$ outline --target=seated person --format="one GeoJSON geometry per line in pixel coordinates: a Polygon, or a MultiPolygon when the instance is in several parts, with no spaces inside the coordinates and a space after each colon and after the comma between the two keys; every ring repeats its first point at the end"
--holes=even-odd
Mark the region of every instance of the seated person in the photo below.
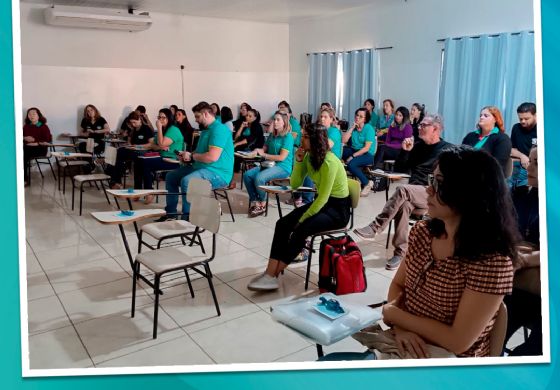
{"type": "Polygon", "coordinates": [[[315,233],[342,228],[348,224],[350,217],[350,211],[351,203],[348,186],[348,181],[343,164],[329,149],[326,127],[321,125],[311,124],[302,131],[302,144],[295,156],[296,160],[291,178],[291,187],[296,188],[301,185],[305,176],[310,176],[317,188],[317,198],[310,204],[295,208],[292,212],[278,220],[276,224],[268,265],[265,272],[251,281],[246,288],[255,291],[267,291],[279,289],[278,275],[295,259],[305,246],[306,239],[315,233]]]}
{"type": "Polygon", "coordinates": [[[232,132],[234,131],[233,118],[233,114],[231,110],[228,106],[223,106],[220,111],[220,115],[222,123],[232,132]]]}
{"type": "Polygon", "coordinates": [[[189,163],[167,174],[166,179],[166,188],[169,193],[166,197],[166,211],[167,215],[160,218],[159,222],[176,218],[177,212],[178,198],[176,194],[179,190],[183,193],[182,198],[183,219],[187,220],[190,212],[190,205],[187,201],[186,196],[190,180],[195,177],[209,181],[213,189],[226,187],[233,177],[233,144],[230,131],[222,123],[215,119],[211,106],[206,102],[200,102],[192,108],[196,122],[202,130],[199,139],[196,149],[193,153],[187,152],[180,153],[179,157],[182,162],[189,163]]]}
{"type": "Polygon", "coordinates": [[[378,141],[383,142],[385,141],[388,129],[394,121],[394,113],[395,105],[391,99],[385,99],[383,102],[383,113],[379,117],[377,124],[377,130],[376,135],[378,141]]]}
{"type": "MultiPolygon", "coordinates": [[[[235,135],[234,145],[235,151],[251,151],[258,148],[262,148],[264,144],[264,135],[262,126],[260,123],[260,113],[254,109],[250,109],[247,114],[246,121],[242,123],[241,127],[238,130],[235,135]]],[[[239,158],[235,158],[234,171],[239,172],[240,171],[241,161],[239,158]]]]}
{"type": "Polygon", "coordinates": [[[154,127],[149,118],[147,114],[146,115],[146,110],[145,106],[141,105],[138,105],[136,109],[135,108],[136,113],[140,115],[141,119],[143,124],[147,125],[153,132],[154,128],[154,127]]]}
{"type": "Polygon", "coordinates": [[[424,104],[417,103],[413,103],[411,107],[410,114],[410,121],[413,131],[414,143],[418,142],[420,139],[419,134],[419,130],[418,126],[421,122],[426,114],[425,108],[424,104]]]}
{"type": "Polygon", "coordinates": [[[48,152],[48,144],[52,142],[52,136],[49,128],[47,124],[47,120],[38,108],[32,107],[27,110],[26,117],[24,121],[23,133],[24,149],[24,175],[25,185],[27,185],[29,181],[27,166],[30,160],[34,159],[34,158],[46,156],[48,152]]]}
{"type": "Polygon", "coordinates": [[[339,128],[335,126],[336,117],[333,108],[328,108],[321,110],[319,118],[319,123],[327,129],[329,145],[330,149],[337,158],[342,159],[342,136],[341,132],[339,128]]]}
{"type": "Polygon", "coordinates": [[[373,157],[375,153],[376,147],[375,130],[366,122],[369,122],[369,112],[364,108],[360,108],[355,111],[355,117],[354,124],[342,135],[342,141],[345,145],[350,139],[348,146],[344,146],[342,159],[346,162],[347,168],[351,174],[359,179],[362,189],[361,196],[368,196],[373,186],[373,181],[368,179],[362,170],[363,167],[373,164],[373,157]]]}
{"type": "Polygon", "coordinates": [[[177,109],[175,116],[175,126],[179,128],[186,144],[186,150],[191,151],[193,146],[193,137],[194,129],[190,123],[187,117],[185,110],[181,109],[177,109]]]}
{"type": "Polygon", "coordinates": [[[397,269],[407,249],[407,242],[410,214],[415,209],[428,209],[425,187],[428,185],[428,175],[432,173],[434,164],[441,151],[451,145],[440,138],[443,130],[443,119],[438,115],[426,115],[419,127],[421,141],[415,144],[412,137],[403,141],[402,149],[395,163],[395,172],[410,173],[409,184],[397,186],[394,193],[385,205],[382,211],[369,225],[353,231],[357,236],[365,240],[374,240],[375,236],[386,228],[394,218],[395,232],[393,236],[394,256],[387,261],[386,267],[389,271],[397,269]]]}
{"type": "MultiPolygon", "coordinates": [[[[165,158],[177,159],[177,154],[182,150],[184,139],[179,129],[173,125],[173,116],[170,109],[164,108],[159,110],[158,118],[156,122],[156,134],[150,140],[146,148],[154,151],[159,152],[159,156],[138,156],[134,162],[134,177],[135,183],[143,183],[143,189],[153,189],[154,171],[161,170],[172,170],[176,168],[178,164],[162,160],[165,158]]],[[[149,195],[145,197],[145,204],[153,202],[155,196],[149,195]]]]}
{"type": "Polygon", "coordinates": [[[221,111],[219,105],[216,103],[211,103],[210,105],[211,107],[216,120],[220,121],[221,123],[221,111]]]}
{"type": "MultiPolygon", "coordinates": [[[[130,126],[129,135],[127,140],[129,144],[149,148],[150,144],[150,140],[154,137],[153,132],[148,126],[143,123],[140,114],[136,111],[132,111],[126,119],[130,126]]],[[[111,176],[110,183],[110,187],[113,189],[118,189],[122,188],[121,181],[126,168],[127,163],[134,160],[137,156],[139,152],[123,147],[117,148],[117,155],[115,165],[107,165],[105,171],[107,175],[111,176]]],[[[142,177],[139,175],[135,175],[135,179],[134,188],[142,188],[142,177]]]]}
{"type": "Polygon", "coordinates": [[[517,109],[517,114],[519,122],[512,127],[511,136],[512,147],[511,156],[520,160],[518,161],[514,160],[512,176],[508,180],[510,188],[527,185],[527,167],[529,163],[529,152],[533,144],[537,140],[536,109],[535,103],[524,102],[517,109]]]}
{"type": "MultiPolygon", "coordinates": [[[[498,163],[486,153],[468,148],[455,147],[440,153],[427,190],[430,221],[419,221],[410,232],[410,248],[390,285],[387,299],[388,303],[383,306],[383,321],[392,328],[383,332],[372,333],[375,328],[367,328],[352,336],[375,351],[375,358],[423,358],[455,355],[459,357],[489,357],[491,332],[504,296],[511,293],[513,282],[513,264],[518,236],[516,228],[515,214],[503,173],[498,163]]],[[[323,360],[331,360],[332,356],[323,360]]]]}
{"type": "Polygon", "coordinates": [[[466,135],[461,144],[472,146],[476,150],[480,149],[486,151],[495,158],[496,158],[502,167],[504,174],[507,172],[509,159],[511,154],[512,146],[510,138],[505,132],[504,122],[500,111],[497,107],[491,106],[483,108],[480,113],[479,121],[477,125],[478,129],[466,135]]]}
{"type": "Polygon", "coordinates": [[[243,101],[240,105],[238,118],[234,121],[233,122],[233,131],[234,139],[236,133],[242,126],[245,121],[246,123],[246,118],[248,111],[252,108],[248,103],[244,102],[243,101]]]}
{"type": "Polygon", "coordinates": [[[379,117],[375,110],[375,102],[373,99],[369,98],[364,101],[363,106],[370,114],[370,119],[368,122],[372,127],[372,128],[376,129],[379,121],[379,117]]]}
{"type": "Polygon", "coordinates": [[[506,346],[509,339],[520,327],[524,326],[530,328],[530,334],[527,340],[512,350],[508,356],[535,356],[542,355],[542,329],[540,271],[539,232],[538,175],[537,148],[533,147],[529,153],[529,163],[527,167],[527,179],[529,187],[519,187],[513,190],[513,201],[517,212],[519,229],[522,239],[530,246],[519,254],[519,261],[515,268],[514,285],[512,294],[504,298],[508,311],[508,323],[505,341],[506,346]]]}
{"type": "Polygon", "coordinates": [[[274,116],[273,127],[273,131],[267,139],[263,148],[255,149],[255,153],[269,161],[274,161],[275,165],[271,167],[263,169],[258,166],[246,172],[243,179],[249,195],[250,206],[249,213],[249,217],[257,217],[265,212],[266,193],[258,188],[259,186],[265,185],[271,180],[289,177],[292,171],[293,159],[293,139],[288,116],[278,111],[274,116]]]}
{"type": "Polygon", "coordinates": [[[293,114],[292,110],[288,102],[284,100],[279,103],[277,107],[279,111],[287,112],[290,119],[290,124],[294,138],[294,147],[297,148],[300,146],[301,136],[301,127],[299,122],[293,114]]]}
{"type": "MultiPolygon", "coordinates": [[[[85,107],[82,120],[80,126],[82,130],[82,135],[88,138],[92,138],[97,145],[94,149],[94,154],[98,155],[102,153],[104,149],[104,139],[110,132],[109,126],[106,120],[102,117],[97,109],[94,105],[89,104],[85,107]]],[[[80,152],[85,153],[86,151],[86,142],[81,142],[78,146],[80,152]]]]}
{"type": "Polygon", "coordinates": [[[386,160],[395,160],[400,152],[403,140],[413,136],[413,130],[409,120],[409,112],[407,108],[402,106],[396,109],[394,122],[389,128],[386,137],[385,143],[379,146],[374,159],[375,168],[383,169],[384,164],[382,163],[386,160]]]}

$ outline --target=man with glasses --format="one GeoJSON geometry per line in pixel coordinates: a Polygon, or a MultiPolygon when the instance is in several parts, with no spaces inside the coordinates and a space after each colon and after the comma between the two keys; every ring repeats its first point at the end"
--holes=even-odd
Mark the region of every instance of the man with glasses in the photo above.
{"type": "MultiPolygon", "coordinates": [[[[195,120],[203,130],[200,135],[195,152],[179,152],[179,160],[187,164],[167,174],[166,179],[166,188],[169,193],[177,193],[179,189],[183,194],[187,193],[189,182],[193,177],[201,178],[210,182],[213,189],[225,187],[229,184],[233,176],[233,167],[234,151],[231,131],[216,118],[208,102],[200,102],[192,108],[195,120]]],[[[166,216],[161,217],[158,221],[163,221],[176,218],[178,201],[178,195],[166,195],[166,216]]],[[[186,195],[182,195],[183,213],[183,219],[187,219],[190,212],[190,204],[186,199],[186,195]]]]}
{"type": "Polygon", "coordinates": [[[373,241],[376,235],[384,230],[394,218],[395,232],[393,238],[394,254],[386,263],[386,269],[391,270],[397,269],[407,249],[409,218],[414,209],[427,209],[427,198],[426,187],[428,183],[428,177],[433,171],[433,165],[441,151],[452,144],[441,139],[441,133],[443,129],[443,120],[439,114],[434,115],[426,115],[418,126],[420,141],[415,144],[413,137],[408,138],[403,141],[401,150],[395,162],[395,172],[410,173],[409,184],[398,186],[395,191],[382,210],[370,224],[362,228],[353,230],[355,234],[364,240],[373,241]]]}

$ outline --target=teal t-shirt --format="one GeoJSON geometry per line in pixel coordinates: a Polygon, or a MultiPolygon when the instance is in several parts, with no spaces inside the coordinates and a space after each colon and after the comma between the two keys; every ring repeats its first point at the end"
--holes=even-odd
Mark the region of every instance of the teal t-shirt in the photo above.
{"type": "Polygon", "coordinates": [[[220,115],[216,115],[215,118],[215,119],[221,123],[222,121],[221,120],[221,116],[220,115]]]}
{"type": "Polygon", "coordinates": [[[366,123],[360,132],[356,129],[353,130],[351,138],[352,142],[352,149],[356,150],[362,149],[365,145],[366,142],[372,142],[369,149],[369,153],[373,155],[375,154],[376,147],[376,143],[375,132],[372,126],[368,123],[366,123]]]}
{"type": "Polygon", "coordinates": [[[377,128],[380,129],[384,129],[389,128],[394,120],[394,114],[387,116],[384,114],[378,117],[378,121],[377,128]]]}
{"type": "Polygon", "coordinates": [[[297,136],[294,141],[294,146],[299,147],[301,144],[301,127],[299,123],[295,117],[291,116],[289,120],[291,127],[293,132],[297,133],[297,136]]]}
{"type": "Polygon", "coordinates": [[[379,120],[379,118],[378,114],[374,111],[371,112],[370,120],[368,123],[375,129],[377,128],[379,120]]]}
{"type": "Polygon", "coordinates": [[[341,131],[337,128],[333,126],[332,126],[328,128],[328,138],[333,141],[333,145],[331,149],[334,155],[340,159],[342,156],[342,138],[341,131]]]}
{"type": "Polygon", "coordinates": [[[265,143],[267,147],[267,154],[280,155],[282,150],[287,150],[288,154],[286,158],[282,161],[277,161],[276,166],[280,167],[286,171],[288,175],[292,173],[293,159],[293,150],[294,140],[292,135],[293,134],[289,133],[284,136],[275,136],[272,134],[268,137],[265,143]]]}
{"type": "MultiPolygon", "coordinates": [[[[166,151],[162,150],[160,152],[160,156],[168,158],[177,159],[175,151],[182,151],[183,147],[184,139],[182,134],[180,130],[175,126],[171,125],[167,130],[164,135],[164,137],[170,138],[173,142],[166,151]]],[[[157,138],[157,133],[154,137],[154,142],[157,146],[158,143],[157,138]]]]}
{"type": "Polygon", "coordinates": [[[208,152],[212,146],[221,149],[221,154],[217,161],[209,163],[194,161],[193,166],[195,170],[205,168],[215,173],[223,179],[225,183],[230,183],[233,176],[234,152],[233,142],[230,130],[220,122],[216,120],[205,130],[201,131],[195,153],[200,154],[208,152]]]}

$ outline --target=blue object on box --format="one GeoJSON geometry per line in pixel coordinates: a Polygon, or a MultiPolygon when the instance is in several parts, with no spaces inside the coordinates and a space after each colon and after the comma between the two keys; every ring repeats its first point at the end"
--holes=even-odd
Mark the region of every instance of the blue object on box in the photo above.
{"type": "Polygon", "coordinates": [[[68,152],[64,152],[65,157],[66,156],[69,156],[71,154],[68,152]]]}
{"type": "Polygon", "coordinates": [[[320,301],[317,305],[318,306],[325,306],[326,309],[335,313],[344,313],[344,309],[341,307],[339,302],[335,299],[331,299],[327,300],[325,297],[321,296],[319,297],[320,301]]]}
{"type": "Polygon", "coordinates": [[[130,216],[134,215],[134,211],[130,210],[120,210],[122,211],[118,214],[121,216],[130,216]]]}
{"type": "Polygon", "coordinates": [[[128,188],[127,191],[129,193],[134,193],[134,188],[128,188]]]}

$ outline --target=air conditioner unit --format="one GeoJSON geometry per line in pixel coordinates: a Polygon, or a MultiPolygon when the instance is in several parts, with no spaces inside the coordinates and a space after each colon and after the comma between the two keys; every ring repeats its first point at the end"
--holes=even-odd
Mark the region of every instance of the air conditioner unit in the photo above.
{"type": "Polygon", "coordinates": [[[140,31],[148,29],[152,23],[151,18],[147,12],[136,14],[130,13],[126,10],[120,10],[97,8],[82,7],[62,6],[53,6],[45,9],[44,13],[46,23],[50,25],[84,28],[111,29],[131,31],[140,31]]]}

